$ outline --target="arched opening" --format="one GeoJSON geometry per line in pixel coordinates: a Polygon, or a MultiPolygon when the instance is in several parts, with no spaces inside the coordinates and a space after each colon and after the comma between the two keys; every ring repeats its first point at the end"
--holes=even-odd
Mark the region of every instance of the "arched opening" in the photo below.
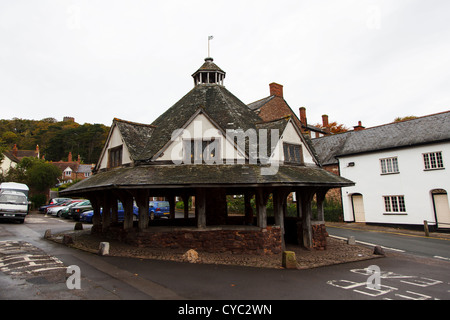
{"type": "Polygon", "coordinates": [[[352,211],[353,209],[354,222],[365,222],[365,213],[364,206],[363,195],[359,193],[355,193],[351,195],[352,211]]]}
{"type": "Polygon", "coordinates": [[[431,191],[434,211],[436,219],[437,228],[442,229],[450,229],[450,209],[447,192],[443,189],[435,189],[431,191]]]}

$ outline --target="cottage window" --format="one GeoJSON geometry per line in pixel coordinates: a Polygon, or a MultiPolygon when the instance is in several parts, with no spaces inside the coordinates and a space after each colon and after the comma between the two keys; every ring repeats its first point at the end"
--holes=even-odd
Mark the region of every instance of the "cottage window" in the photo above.
{"type": "Polygon", "coordinates": [[[116,147],[109,150],[109,163],[108,167],[111,168],[117,167],[122,165],[122,153],[123,149],[122,146],[118,146],[120,147],[116,147]]]}
{"type": "Polygon", "coordinates": [[[288,163],[302,164],[303,162],[303,157],[301,145],[297,145],[285,143],[283,143],[284,157],[284,161],[288,163]]]}
{"type": "Polygon", "coordinates": [[[71,170],[67,170],[64,172],[65,176],[69,176],[70,177],[72,173],[72,171],[71,170]]]}
{"type": "Polygon", "coordinates": [[[405,213],[406,211],[404,196],[383,196],[384,200],[385,210],[386,213],[405,213]]]}
{"type": "Polygon", "coordinates": [[[388,158],[380,159],[381,169],[381,173],[383,174],[398,173],[399,171],[398,165],[398,161],[397,157],[391,157],[393,158],[388,158]]]}
{"type": "Polygon", "coordinates": [[[442,169],[444,168],[443,160],[442,156],[442,152],[433,152],[431,153],[424,153],[423,155],[425,170],[442,169]]]}
{"type": "Polygon", "coordinates": [[[184,140],[184,151],[185,163],[191,164],[212,163],[217,162],[219,155],[219,140],[213,138],[210,140],[202,140],[198,139],[184,140]]]}

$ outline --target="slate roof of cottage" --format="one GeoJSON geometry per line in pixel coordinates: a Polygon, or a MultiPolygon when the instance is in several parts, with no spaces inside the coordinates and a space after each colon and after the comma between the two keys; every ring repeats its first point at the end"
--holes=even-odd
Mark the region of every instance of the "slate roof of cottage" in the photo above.
{"type": "Polygon", "coordinates": [[[358,131],[352,131],[323,137],[311,140],[316,150],[323,165],[333,164],[337,164],[337,157],[347,155],[379,151],[383,150],[413,146],[446,141],[450,141],[450,111],[434,114],[410,120],[382,125],[358,131]]]}
{"type": "Polygon", "coordinates": [[[130,156],[133,160],[137,160],[141,159],[141,154],[151,143],[152,135],[155,129],[155,126],[146,124],[138,123],[127,121],[121,119],[115,118],[113,122],[118,128],[127,147],[130,154],[130,156]]]}

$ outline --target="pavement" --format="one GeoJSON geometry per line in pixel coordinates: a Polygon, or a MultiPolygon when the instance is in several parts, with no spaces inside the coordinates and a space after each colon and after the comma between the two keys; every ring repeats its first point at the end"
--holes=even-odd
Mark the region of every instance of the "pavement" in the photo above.
{"type": "Polygon", "coordinates": [[[440,231],[429,232],[429,236],[427,236],[424,230],[419,230],[418,228],[412,229],[405,226],[405,228],[384,226],[372,224],[349,222],[325,222],[326,226],[329,227],[354,230],[375,232],[386,233],[390,234],[403,235],[433,239],[439,239],[450,240],[450,229],[446,230],[440,231]]]}

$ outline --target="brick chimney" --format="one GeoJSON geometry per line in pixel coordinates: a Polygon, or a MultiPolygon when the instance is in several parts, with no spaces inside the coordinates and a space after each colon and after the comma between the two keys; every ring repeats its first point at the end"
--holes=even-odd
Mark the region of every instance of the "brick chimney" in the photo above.
{"type": "Polygon", "coordinates": [[[283,86],[279,84],[275,83],[271,83],[269,84],[270,88],[270,94],[271,96],[275,96],[283,98],[283,86]]]}
{"type": "Polygon", "coordinates": [[[323,116],[322,114],[322,125],[324,129],[327,133],[330,133],[330,129],[329,124],[328,115],[324,114],[323,116]]]}
{"type": "Polygon", "coordinates": [[[70,151],[68,157],[68,162],[72,162],[72,154],[70,151]]]}
{"type": "Polygon", "coordinates": [[[299,109],[300,117],[300,121],[304,127],[305,126],[307,125],[306,111],[306,108],[305,107],[300,107],[299,109]]]}
{"type": "Polygon", "coordinates": [[[366,127],[362,126],[362,122],[360,121],[358,121],[358,125],[356,126],[354,126],[354,131],[358,131],[366,129],[364,128],[366,127]]]}
{"type": "Polygon", "coordinates": [[[15,143],[12,151],[12,152],[15,157],[17,157],[18,151],[17,145],[15,143]]]}

